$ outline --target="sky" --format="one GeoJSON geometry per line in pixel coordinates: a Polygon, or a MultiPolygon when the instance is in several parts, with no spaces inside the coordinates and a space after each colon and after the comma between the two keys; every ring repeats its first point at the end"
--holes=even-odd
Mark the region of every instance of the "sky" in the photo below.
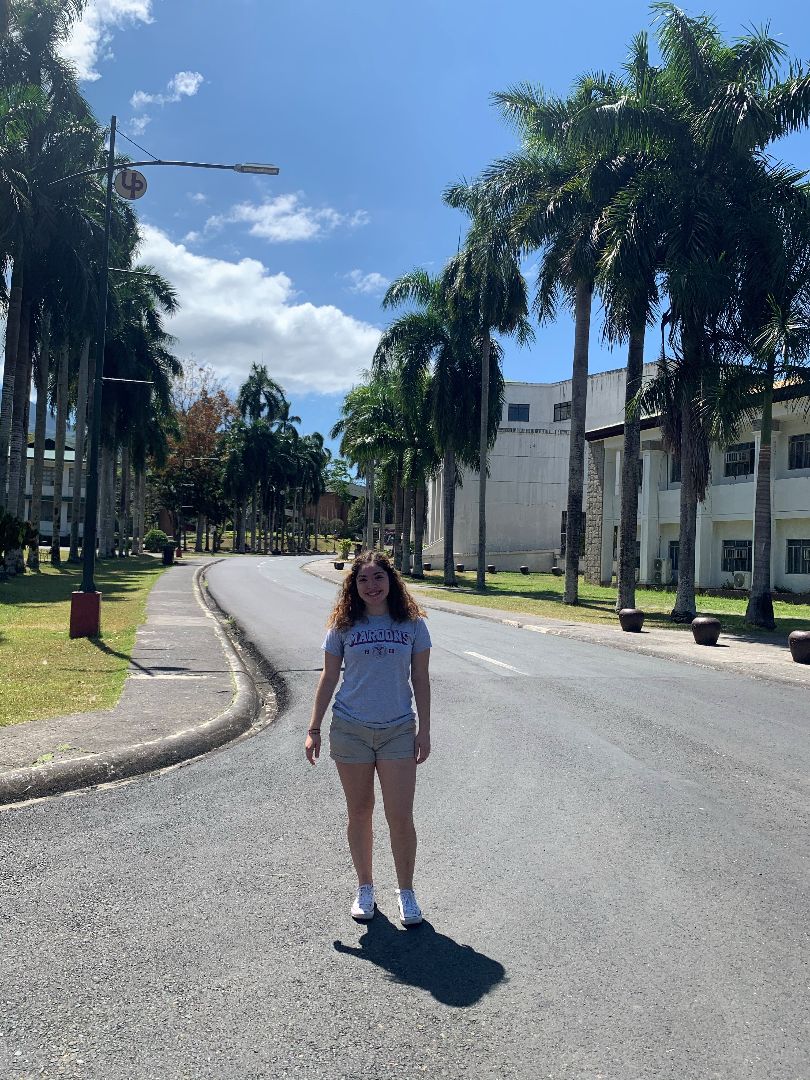
{"type": "MultiPolygon", "coordinates": [[[[533,0],[411,0],[406,4],[383,0],[131,0],[91,0],[65,49],[102,124],[116,114],[120,130],[150,152],[145,154],[121,137],[117,146],[133,156],[228,163],[259,162],[279,165],[277,178],[159,166],[144,170],[149,189],[136,205],[145,236],[140,258],[167,276],[178,290],[181,308],[170,324],[183,363],[211,364],[231,391],[236,391],[254,362],[263,363],[286,391],[304,432],[330,430],[345,393],[369,366],[380,332],[392,316],[379,305],[388,282],[416,266],[437,273],[464,236],[464,216],[442,204],[442,190],[463,178],[470,178],[516,146],[514,134],[491,103],[491,93],[527,82],[562,95],[581,72],[619,69],[634,34],[653,25],[649,6],[633,2],[548,4],[533,0]]],[[[763,23],[803,62],[810,58],[810,10],[792,0],[775,0],[767,6],[747,0],[720,0],[709,8],[728,39],[763,23]]],[[[570,377],[573,323],[565,312],[524,348],[504,340],[507,380],[547,382],[570,377]]],[[[595,304],[590,370],[599,372],[624,365],[623,351],[602,344],[600,312],[595,304]]],[[[810,168],[810,134],[788,139],[779,154],[800,168],[810,168]]],[[[688,6],[691,15],[708,9],[688,6]]]]}

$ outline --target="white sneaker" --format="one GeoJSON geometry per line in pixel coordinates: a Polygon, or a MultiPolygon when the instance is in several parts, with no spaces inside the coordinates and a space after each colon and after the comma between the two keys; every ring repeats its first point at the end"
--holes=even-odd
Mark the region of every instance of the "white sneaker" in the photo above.
{"type": "Polygon", "coordinates": [[[375,899],[375,890],[373,885],[369,884],[359,886],[356,898],[351,908],[351,917],[358,921],[368,921],[372,919],[375,913],[376,906],[375,899]]]}
{"type": "Polygon", "coordinates": [[[396,889],[400,916],[400,921],[403,926],[409,926],[421,923],[423,919],[422,911],[416,899],[414,891],[409,889],[396,889]]]}

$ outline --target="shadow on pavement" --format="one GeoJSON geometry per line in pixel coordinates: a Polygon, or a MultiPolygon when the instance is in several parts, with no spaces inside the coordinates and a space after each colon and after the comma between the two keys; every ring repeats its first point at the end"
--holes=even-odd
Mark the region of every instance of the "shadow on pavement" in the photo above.
{"type": "Polygon", "coordinates": [[[449,937],[439,933],[427,921],[406,931],[399,931],[379,909],[355,949],[335,940],[334,947],[337,952],[369,961],[386,970],[397,981],[424,989],[440,1002],[452,1007],[470,1007],[506,978],[503,965],[468,946],[459,944],[449,937]]]}

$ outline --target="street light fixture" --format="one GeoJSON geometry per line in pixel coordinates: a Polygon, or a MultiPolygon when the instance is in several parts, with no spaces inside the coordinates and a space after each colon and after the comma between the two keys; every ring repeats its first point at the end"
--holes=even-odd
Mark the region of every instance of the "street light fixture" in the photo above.
{"type": "Polygon", "coordinates": [[[114,115],[111,120],[107,162],[104,166],[75,173],[59,179],[57,183],[92,175],[107,174],[103,246],[99,293],[99,310],[96,340],[96,360],[92,407],[92,421],[86,478],[86,488],[82,554],[83,570],[81,589],[71,594],[70,637],[97,637],[100,632],[100,607],[101,598],[94,581],[96,554],[98,497],[98,471],[101,428],[101,407],[106,330],[109,268],[109,249],[112,199],[115,174],[120,171],[149,166],[162,165],[232,171],[240,173],[263,175],[278,175],[280,169],[274,165],[249,163],[229,165],[225,164],[152,159],[144,161],[115,163],[115,148],[117,119],[114,115]]]}

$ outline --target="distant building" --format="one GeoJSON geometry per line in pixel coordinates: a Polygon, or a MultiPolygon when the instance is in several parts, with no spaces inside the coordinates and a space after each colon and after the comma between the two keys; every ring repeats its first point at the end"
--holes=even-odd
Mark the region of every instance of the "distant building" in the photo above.
{"type": "MultiPolygon", "coordinates": [[[[487,559],[502,569],[515,569],[522,563],[537,571],[549,570],[565,551],[571,384],[569,380],[548,384],[507,382],[504,413],[490,458],[490,474],[487,484],[487,559]]],[[[758,423],[742,431],[736,444],[711,448],[711,482],[704,502],[699,505],[696,544],[696,582],[697,586],[749,588],[753,564],[753,520],[759,441],[758,423]]],[[[810,592],[810,423],[807,399],[793,400],[789,390],[776,390],[772,446],[772,529],[771,578],[774,588],[795,592],[810,592]]],[[[589,581],[609,584],[614,577],[619,516],[625,373],[624,368],[589,377],[586,426],[586,479],[583,503],[585,525],[582,566],[589,581]]],[[[677,460],[665,451],[656,417],[641,421],[641,474],[637,536],[639,582],[670,584],[677,578],[680,507],[680,482],[677,460]]],[[[478,475],[465,470],[455,499],[454,558],[472,569],[477,563],[478,523],[478,475]]],[[[442,474],[430,484],[424,558],[440,559],[443,551],[442,474]]],[[[653,375],[656,366],[647,364],[644,374],[653,375]]]]}
{"type": "MultiPolygon", "coordinates": [[[[53,502],[55,490],[55,452],[53,438],[47,438],[45,444],[42,491],[40,532],[41,540],[50,542],[52,537],[53,521],[53,502]]],[[[73,487],[75,468],[75,452],[73,446],[66,446],[62,483],[62,501],[60,523],[60,542],[65,546],[69,545],[72,516],[73,487]]],[[[30,521],[32,513],[31,506],[33,475],[34,447],[29,444],[27,452],[26,484],[23,519],[30,521]]],[[[79,536],[83,536],[84,498],[85,492],[82,486],[80,510],[79,536]]]]}
{"type": "MultiPolygon", "coordinates": [[[[490,452],[490,472],[487,483],[487,535],[488,557],[502,569],[517,569],[522,563],[537,571],[550,569],[564,542],[570,436],[571,379],[553,383],[506,382],[506,402],[495,445],[490,452]]],[[[463,469],[463,484],[455,493],[454,558],[473,566],[477,560],[478,530],[478,474],[463,469]]],[[[588,383],[587,424],[595,427],[615,422],[623,414],[625,375],[623,368],[591,376],[588,383]]],[[[443,549],[443,478],[441,474],[429,484],[425,558],[440,559],[443,549]]]]}

